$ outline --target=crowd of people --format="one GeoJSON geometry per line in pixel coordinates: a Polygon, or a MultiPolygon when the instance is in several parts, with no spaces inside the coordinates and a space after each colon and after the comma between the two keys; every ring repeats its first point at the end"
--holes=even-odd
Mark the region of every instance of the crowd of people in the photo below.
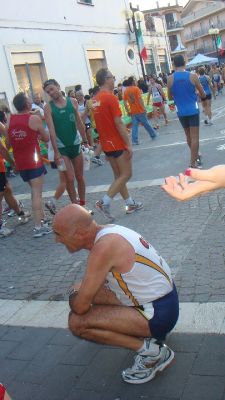
{"type": "Polygon", "coordinates": [[[124,347],[136,352],[134,365],[121,373],[125,382],[136,384],[144,383],[153,379],[157,372],[163,371],[173,360],[174,352],[164,344],[167,335],[176,324],[179,312],[179,303],[175,285],[168,265],[147,240],[137,233],[127,228],[112,224],[115,219],[109,206],[118,192],[124,200],[125,213],[130,214],[143,209],[143,203],[131,197],[126,184],[132,176],[132,148],[139,144],[138,127],[141,123],[153,141],[157,136],[159,112],[163,117],[166,126],[168,121],[165,105],[167,100],[164,88],[168,90],[168,99],[175,101],[178,118],[184,130],[190,151],[190,168],[185,173],[197,181],[191,185],[182,173],[177,181],[175,177],[167,178],[162,188],[170,195],[179,200],[185,200],[209,190],[224,187],[224,166],[207,171],[199,171],[201,160],[199,152],[199,103],[203,108],[205,125],[212,125],[211,99],[221,93],[224,71],[215,66],[209,68],[201,67],[195,72],[186,70],[184,58],[179,55],[174,58],[174,71],[169,75],[152,76],[138,82],[131,76],[115,88],[115,78],[109,69],[103,68],[96,73],[97,86],[89,90],[89,95],[84,95],[80,84],[65,95],[56,79],[48,79],[42,86],[50,101],[43,103],[39,94],[34,95],[33,103],[24,93],[18,93],[12,100],[17,113],[1,119],[0,132],[6,143],[6,147],[0,142],[0,236],[4,237],[12,233],[2,222],[2,198],[24,224],[28,222],[30,215],[16,199],[7,178],[4,159],[10,164],[30,186],[34,224],[33,237],[37,239],[54,231],[57,241],[64,244],[71,253],[84,249],[90,251],[83,281],[72,289],[69,298],[70,307],[69,328],[74,335],[96,342],[124,347]],[[100,154],[104,153],[114,174],[114,179],[104,196],[96,202],[95,207],[111,225],[102,226],[93,221],[92,211],[86,208],[86,190],[83,168],[82,146],[94,149],[94,163],[102,165],[100,154]],[[42,204],[42,193],[43,181],[46,170],[40,148],[40,142],[48,143],[49,164],[59,172],[59,183],[53,198],[45,203],[46,208],[55,216],[52,228],[46,220],[42,204]],[[125,108],[132,121],[131,136],[121,117],[120,99],[124,101],[125,108]],[[148,103],[152,100],[154,127],[148,118],[142,96],[144,92],[148,93],[148,103]],[[66,189],[71,203],[57,212],[57,201],[66,189]]]}

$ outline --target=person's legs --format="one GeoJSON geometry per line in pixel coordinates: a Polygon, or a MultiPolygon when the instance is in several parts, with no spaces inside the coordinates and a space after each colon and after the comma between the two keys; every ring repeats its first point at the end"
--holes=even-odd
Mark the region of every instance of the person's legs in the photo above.
{"type": "Polygon", "coordinates": [[[74,168],[72,163],[68,156],[62,155],[62,157],[64,160],[66,167],[66,171],[64,172],[66,180],[66,188],[69,196],[72,203],[77,203],[77,195],[74,183],[74,168]]]}
{"type": "Polygon", "coordinates": [[[91,132],[91,127],[89,128],[86,127],[86,134],[89,146],[93,147],[94,143],[91,132]]]}
{"type": "Polygon", "coordinates": [[[79,197],[80,201],[80,205],[85,205],[85,183],[83,173],[83,156],[81,152],[80,154],[75,157],[72,161],[71,159],[74,170],[75,176],[77,183],[79,197]]]}
{"type": "Polygon", "coordinates": [[[211,122],[212,116],[211,103],[211,99],[207,99],[206,102],[207,115],[209,119],[209,123],[213,123],[211,122]]]}
{"type": "Polygon", "coordinates": [[[55,215],[56,213],[56,204],[57,202],[61,197],[66,189],[66,179],[65,172],[60,172],[59,170],[59,183],[57,187],[54,195],[50,200],[46,201],[45,205],[52,215],[55,215]]]}
{"type": "Polygon", "coordinates": [[[138,129],[139,121],[138,123],[137,115],[132,115],[132,144],[138,144],[138,129]]]}
{"type": "MultiPolygon", "coordinates": [[[[112,157],[108,157],[109,162],[111,167],[113,171],[114,177],[115,180],[119,178],[120,174],[120,171],[118,163],[117,158],[112,157]]],[[[129,193],[126,184],[124,184],[124,185],[120,190],[119,192],[124,200],[127,200],[129,197],[129,193]]]]}
{"type": "Polygon", "coordinates": [[[153,113],[154,127],[156,130],[159,126],[158,123],[159,119],[158,112],[158,107],[157,107],[153,105],[153,113]]]}
{"type": "Polygon", "coordinates": [[[149,122],[147,118],[147,117],[146,113],[142,113],[144,114],[138,114],[138,117],[139,123],[140,121],[149,134],[151,138],[155,138],[156,137],[156,133],[149,122]]]}
{"type": "Polygon", "coordinates": [[[196,162],[198,157],[199,151],[199,126],[190,126],[190,130],[191,148],[191,166],[194,167],[196,166],[196,162]]]}
{"type": "Polygon", "coordinates": [[[12,190],[11,185],[7,182],[4,192],[4,197],[6,201],[10,208],[11,209],[15,211],[18,216],[22,211],[21,208],[16,199],[14,195],[13,194],[12,190]]]}
{"type": "Polygon", "coordinates": [[[162,104],[159,108],[161,113],[163,116],[165,120],[165,124],[168,125],[168,120],[167,115],[165,110],[165,106],[162,102],[162,104]]]}
{"type": "Polygon", "coordinates": [[[31,192],[32,206],[34,220],[35,224],[35,228],[40,229],[42,220],[44,220],[44,214],[42,204],[42,192],[44,177],[44,175],[39,176],[39,177],[32,179],[28,182],[31,188],[31,192]]]}
{"type": "Polygon", "coordinates": [[[122,192],[124,196],[128,196],[127,195],[126,183],[128,182],[132,175],[132,162],[130,158],[129,157],[128,152],[124,151],[123,152],[119,157],[118,157],[113,160],[110,160],[114,157],[108,157],[112,170],[116,165],[116,170],[119,174],[113,182],[109,188],[107,194],[110,198],[114,198],[116,194],[122,192]],[[113,163],[113,167],[112,166],[113,163]]]}

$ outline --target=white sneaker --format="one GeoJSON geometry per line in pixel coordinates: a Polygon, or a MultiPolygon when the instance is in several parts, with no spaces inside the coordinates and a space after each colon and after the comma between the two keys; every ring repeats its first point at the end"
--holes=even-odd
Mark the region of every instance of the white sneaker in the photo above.
{"type": "Polygon", "coordinates": [[[29,219],[29,218],[31,215],[32,214],[28,211],[24,211],[24,214],[20,216],[18,216],[18,220],[20,224],[24,224],[28,223],[29,219]]]}
{"type": "Polygon", "coordinates": [[[6,237],[10,235],[14,232],[12,229],[7,228],[7,227],[2,225],[0,229],[0,237],[6,237]]]}
{"type": "Polygon", "coordinates": [[[95,203],[95,208],[101,213],[108,219],[110,223],[113,223],[115,219],[113,215],[111,214],[110,209],[110,205],[104,205],[102,201],[100,200],[95,203]]]}
{"type": "Polygon", "coordinates": [[[33,233],[33,237],[36,238],[43,237],[41,236],[47,235],[51,233],[52,233],[52,229],[49,226],[43,225],[42,224],[41,228],[37,229],[38,228],[34,228],[33,233]]]}
{"type": "Polygon", "coordinates": [[[126,205],[126,214],[130,214],[143,208],[143,203],[141,202],[135,202],[134,200],[134,203],[129,205],[126,205]]]}
{"type": "Polygon", "coordinates": [[[155,357],[149,356],[143,356],[138,354],[135,358],[134,366],[123,371],[122,372],[122,377],[125,382],[133,384],[140,384],[148,382],[154,378],[157,372],[161,372],[171,363],[174,358],[174,353],[169,347],[165,345],[160,345],[160,351],[159,356],[155,357]]]}
{"type": "MultiPolygon", "coordinates": [[[[10,217],[12,217],[16,216],[16,212],[12,209],[10,209],[7,215],[10,217]]],[[[18,204],[21,209],[25,208],[24,207],[24,204],[20,201],[18,201],[18,204]]]]}
{"type": "Polygon", "coordinates": [[[52,215],[55,215],[56,213],[56,207],[55,203],[51,200],[47,200],[49,201],[45,202],[45,207],[49,210],[52,215]]]}

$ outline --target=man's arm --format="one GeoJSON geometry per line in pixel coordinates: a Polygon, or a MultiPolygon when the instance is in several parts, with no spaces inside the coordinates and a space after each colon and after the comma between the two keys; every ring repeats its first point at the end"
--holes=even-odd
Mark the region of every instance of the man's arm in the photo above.
{"type": "Polygon", "coordinates": [[[76,100],[71,98],[71,101],[73,105],[75,114],[76,121],[78,130],[81,135],[82,139],[83,142],[86,143],[88,142],[87,139],[86,133],[85,126],[78,111],[77,101],[76,100]]]}
{"type": "Polygon", "coordinates": [[[179,174],[179,180],[172,176],[165,179],[165,183],[162,187],[170,196],[178,200],[183,201],[188,200],[198,195],[212,191],[218,189],[225,188],[225,165],[218,165],[208,170],[188,169],[190,178],[196,180],[194,183],[188,182],[187,178],[183,174],[179,174]]]}
{"type": "Polygon", "coordinates": [[[54,155],[56,162],[61,159],[61,156],[58,150],[56,139],[56,135],[53,121],[52,117],[51,110],[50,106],[47,103],[44,108],[44,111],[45,119],[49,132],[50,138],[54,152],[54,155]]]}
{"type": "Polygon", "coordinates": [[[114,263],[115,263],[116,251],[118,244],[117,238],[109,238],[109,234],[107,237],[108,238],[104,237],[97,242],[92,249],[88,258],[87,266],[85,275],[83,279],[80,287],[75,296],[70,303],[73,312],[80,314],[85,314],[90,308],[98,291],[103,285],[106,279],[107,274],[111,270],[114,263]]]}
{"type": "Polygon", "coordinates": [[[117,116],[118,117],[114,117],[114,121],[118,131],[119,131],[120,135],[126,144],[126,148],[129,154],[130,158],[132,157],[132,149],[129,137],[128,135],[126,126],[123,123],[121,117],[117,116]]]}
{"type": "Polygon", "coordinates": [[[173,97],[171,89],[173,83],[173,79],[174,79],[172,75],[168,77],[167,85],[168,99],[172,101],[173,99],[173,97]]]}
{"type": "Polygon", "coordinates": [[[41,119],[38,115],[32,115],[29,120],[29,124],[30,128],[38,132],[39,136],[39,139],[45,142],[48,142],[49,140],[49,136],[43,127],[41,119]]]}
{"type": "Polygon", "coordinates": [[[206,96],[206,94],[201,84],[197,75],[198,74],[190,74],[192,83],[194,83],[195,86],[199,93],[200,97],[204,99],[206,96]]]}

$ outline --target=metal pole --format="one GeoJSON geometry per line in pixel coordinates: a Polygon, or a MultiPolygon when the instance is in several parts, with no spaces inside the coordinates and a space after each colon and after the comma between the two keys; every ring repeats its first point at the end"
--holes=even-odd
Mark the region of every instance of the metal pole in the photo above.
{"type": "Polygon", "coordinates": [[[216,50],[218,61],[219,67],[220,65],[220,57],[218,49],[217,40],[217,35],[213,35],[214,37],[214,39],[216,50]]]}
{"type": "Polygon", "coordinates": [[[141,56],[140,47],[138,39],[138,36],[136,22],[134,14],[134,10],[131,3],[130,4],[130,8],[132,12],[132,20],[135,36],[138,49],[138,51],[141,67],[143,78],[145,83],[146,83],[145,72],[145,70],[143,60],[141,56]]]}

